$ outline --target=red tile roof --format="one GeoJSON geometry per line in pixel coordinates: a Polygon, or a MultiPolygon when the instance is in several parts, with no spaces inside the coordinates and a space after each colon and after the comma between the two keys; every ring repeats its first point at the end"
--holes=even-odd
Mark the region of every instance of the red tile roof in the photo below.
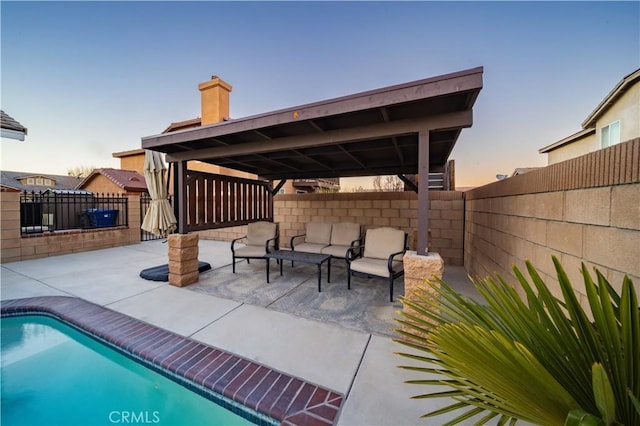
{"type": "Polygon", "coordinates": [[[147,189],[146,182],[144,176],[134,171],[109,168],[100,168],[93,171],[77,188],[81,188],[91,179],[98,174],[101,174],[110,180],[119,187],[126,191],[135,192],[145,192],[147,189]]]}

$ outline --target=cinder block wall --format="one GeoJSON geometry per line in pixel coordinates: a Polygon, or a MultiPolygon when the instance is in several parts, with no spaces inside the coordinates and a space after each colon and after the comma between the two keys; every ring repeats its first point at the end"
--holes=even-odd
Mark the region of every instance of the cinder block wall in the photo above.
{"type": "Polygon", "coordinates": [[[201,231],[196,231],[200,239],[205,239],[221,241],[228,241],[245,236],[247,231],[247,226],[236,226],[234,227],[217,229],[201,231]]]}
{"type": "MultiPolygon", "coordinates": [[[[361,193],[285,194],[274,196],[274,221],[279,224],[281,247],[289,247],[291,236],[304,233],[306,224],[312,221],[329,223],[348,222],[360,223],[363,227],[363,235],[368,228],[388,226],[404,230],[409,236],[408,244],[410,248],[415,249],[418,209],[417,193],[412,192],[365,192],[361,193]]],[[[463,248],[464,206],[463,193],[452,191],[430,191],[429,228],[431,232],[429,250],[440,253],[447,265],[463,265],[463,248]]],[[[247,227],[236,227],[218,230],[202,231],[199,237],[227,241],[245,235],[247,227]]]]}
{"type": "Polygon", "coordinates": [[[1,228],[0,251],[0,263],[4,263],[86,251],[132,244],[140,243],[140,203],[138,195],[128,196],[129,226],[113,228],[86,230],[74,230],[50,232],[20,236],[20,193],[12,192],[0,192],[0,199],[1,212],[0,221],[1,228]]]}
{"type": "MultiPolygon", "coordinates": [[[[417,194],[413,192],[366,192],[355,193],[279,195],[275,197],[274,220],[280,224],[281,245],[288,246],[291,236],[304,233],[306,224],[311,221],[331,223],[344,222],[355,222],[363,225],[363,234],[370,228],[389,226],[404,230],[409,236],[408,244],[410,248],[415,249],[418,214],[418,201],[417,194]]],[[[462,192],[448,191],[430,191],[429,228],[432,234],[428,250],[440,253],[447,264],[458,265],[463,264],[463,251],[464,201],[462,192]]]]}
{"type": "Polygon", "coordinates": [[[628,274],[640,291],[640,138],[625,143],[476,189],[466,193],[465,226],[465,267],[472,276],[484,277],[498,273],[516,283],[511,271],[512,264],[523,270],[525,260],[530,260],[546,282],[551,284],[558,294],[556,275],[550,255],[555,255],[561,261],[577,291],[583,293],[579,269],[582,261],[592,270],[596,266],[619,291],[624,274],[628,274]]]}

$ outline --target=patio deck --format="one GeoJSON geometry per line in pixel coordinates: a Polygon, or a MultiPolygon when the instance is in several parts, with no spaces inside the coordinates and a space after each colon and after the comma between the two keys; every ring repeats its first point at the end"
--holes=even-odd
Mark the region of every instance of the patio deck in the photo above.
{"type": "MultiPolygon", "coordinates": [[[[443,401],[413,401],[408,398],[426,389],[403,384],[411,376],[395,366],[411,363],[393,353],[408,349],[392,341],[395,312],[401,307],[400,302],[389,303],[386,281],[354,278],[351,291],[346,289],[346,267],[342,261],[332,261],[331,283],[327,283],[324,265],[322,292],[318,294],[315,265],[285,264],[283,277],[273,272],[271,283],[266,285],[265,261],[239,262],[236,275],[231,273],[231,254],[228,242],[201,240],[199,259],[211,263],[212,270],[201,274],[199,283],[183,288],[176,288],[163,283],[144,280],[138,276],[140,270],[167,262],[167,246],[160,241],[96,251],[4,264],[1,269],[0,286],[2,300],[49,295],[75,296],[215,347],[222,349],[343,394],[345,398],[337,425],[390,425],[443,424],[446,416],[422,421],[419,415],[444,405],[443,401]]],[[[460,291],[473,297],[475,292],[462,268],[448,267],[445,271],[445,280],[460,291]]],[[[403,294],[403,280],[397,280],[395,296],[403,294]]]]}

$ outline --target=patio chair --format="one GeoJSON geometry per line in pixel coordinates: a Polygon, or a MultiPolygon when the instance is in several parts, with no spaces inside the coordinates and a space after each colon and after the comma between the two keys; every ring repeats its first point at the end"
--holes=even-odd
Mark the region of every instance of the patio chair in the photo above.
{"type": "Polygon", "coordinates": [[[347,273],[348,281],[348,289],[351,289],[351,275],[356,274],[364,275],[369,278],[374,277],[386,278],[389,283],[390,297],[390,301],[393,302],[393,286],[394,280],[404,274],[402,257],[406,251],[407,235],[404,231],[387,227],[370,229],[366,233],[365,242],[364,246],[356,248],[349,248],[347,252],[347,261],[348,269],[347,273]],[[356,251],[365,248],[361,258],[356,258],[356,251]]]}
{"type": "MultiPolygon", "coordinates": [[[[356,248],[362,245],[361,227],[359,223],[344,222],[340,223],[334,223],[331,230],[330,245],[321,249],[321,253],[330,255],[335,258],[340,258],[346,261],[346,256],[348,248],[356,248]]],[[[362,250],[354,250],[355,254],[358,258],[362,250]]]]}
{"type": "Polygon", "coordinates": [[[250,259],[264,259],[268,262],[270,260],[263,257],[268,253],[279,249],[279,239],[278,224],[271,222],[261,221],[251,223],[247,225],[247,234],[242,237],[234,239],[231,244],[232,258],[232,270],[235,274],[235,263],[237,258],[244,259],[249,263],[250,259]],[[245,240],[245,245],[237,248],[235,246],[237,241],[245,240]]]}

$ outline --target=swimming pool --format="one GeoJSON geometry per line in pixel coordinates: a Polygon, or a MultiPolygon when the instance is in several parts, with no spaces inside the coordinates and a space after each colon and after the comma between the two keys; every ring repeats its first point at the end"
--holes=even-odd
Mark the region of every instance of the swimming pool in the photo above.
{"type": "MultiPolygon", "coordinates": [[[[262,425],[284,424],[289,425],[328,425],[335,424],[344,399],[342,394],[275,370],[242,357],[171,332],[117,312],[78,298],[65,296],[45,296],[1,301],[0,310],[3,322],[8,318],[19,316],[43,315],[60,321],[94,343],[104,345],[122,355],[130,362],[139,363],[206,398],[243,415],[251,415],[250,420],[262,425]]],[[[115,409],[108,424],[163,424],[155,421],[162,413],[126,408],[122,410],[115,409]]],[[[83,405],[83,396],[76,404],[83,405]]],[[[177,424],[186,424],[183,419],[177,424]]],[[[4,412],[4,392],[3,388],[3,408],[4,412]]]]}
{"type": "Polygon", "coordinates": [[[54,319],[40,316],[21,316],[2,319],[1,365],[2,375],[2,403],[1,422],[5,425],[110,425],[123,423],[169,425],[248,425],[254,423],[197,394],[54,319]]]}

